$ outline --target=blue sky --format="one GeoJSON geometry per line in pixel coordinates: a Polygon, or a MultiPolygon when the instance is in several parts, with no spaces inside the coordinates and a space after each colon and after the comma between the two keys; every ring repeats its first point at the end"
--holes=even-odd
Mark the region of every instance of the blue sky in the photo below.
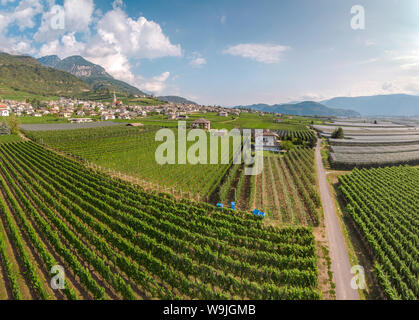
{"type": "Polygon", "coordinates": [[[259,103],[277,103],[301,100],[321,100],[332,97],[398,93],[419,94],[419,0],[260,0],[144,0],[140,1],[70,0],[0,0],[0,50],[12,53],[30,54],[36,57],[55,53],[62,58],[77,54],[103,66],[116,78],[126,81],[156,95],[181,95],[204,104],[233,105],[259,103]],[[353,5],[362,5],[365,12],[365,30],[351,29],[351,20],[356,14],[350,13],[353,5]]]}

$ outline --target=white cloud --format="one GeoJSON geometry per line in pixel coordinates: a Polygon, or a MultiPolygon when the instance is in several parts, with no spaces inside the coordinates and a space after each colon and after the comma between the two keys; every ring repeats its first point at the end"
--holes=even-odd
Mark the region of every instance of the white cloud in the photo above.
{"type": "Polygon", "coordinates": [[[56,5],[53,0],[50,4],[49,10],[43,13],[41,25],[34,37],[36,41],[40,42],[56,40],[60,36],[69,32],[74,32],[89,33],[89,27],[93,20],[94,6],[93,0],[65,0],[63,6],[56,5]],[[61,17],[61,13],[63,13],[62,19],[64,23],[58,23],[58,28],[56,21],[60,21],[61,17]]]}
{"type": "Polygon", "coordinates": [[[160,75],[152,78],[153,79],[146,79],[139,76],[136,80],[138,87],[146,91],[151,92],[155,94],[160,94],[166,87],[166,82],[169,78],[170,76],[170,72],[165,72],[160,75]]]}
{"type": "Polygon", "coordinates": [[[39,0],[22,0],[16,8],[12,16],[19,28],[21,32],[22,31],[27,28],[34,28],[35,26],[34,17],[43,12],[43,7],[39,0]]]}
{"type": "Polygon", "coordinates": [[[11,3],[12,3],[16,0],[1,0],[1,4],[4,5],[5,5],[10,2],[11,3]]]}
{"type": "Polygon", "coordinates": [[[84,57],[88,60],[96,64],[103,66],[107,71],[110,74],[117,79],[125,81],[131,84],[135,85],[135,76],[131,70],[131,66],[127,57],[121,53],[111,48],[107,47],[103,47],[102,49],[95,47],[89,47],[85,52],[84,57]]]}
{"type": "MultiPolygon", "coordinates": [[[[24,16],[22,15],[15,16],[13,12],[0,12],[0,50],[12,54],[34,54],[35,52],[32,46],[31,41],[22,36],[15,36],[13,37],[7,36],[7,31],[9,26],[13,24],[17,20],[24,16]]],[[[26,22],[28,25],[29,23],[27,20],[26,22]]]]}
{"type": "MultiPolygon", "coordinates": [[[[35,23],[34,18],[43,11],[43,7],[40,2],[40,0],[22,0],[18,5],[13,11],[6,11],[0,12],[0,32],[5,36],[7,29],[10,25],[15,24],[18,26],[20,31],[23,31],[28,28],[35,28],[35,23]]],[[[6,4],[8,2],[2,2],[2,4],[6,4]]]]}
{"type": "Polygon", "coordinates": [[[62,36],[60,40],[54,40],[45,44],[40,48],[39,53],[40,56],[53,55],[57,55],[61,58],[65,58],[69,56],[75,55],[79,55],[84,53],[86,46],[85,44],[76,40],[74,32],[62,36]]]}
{"type": "MultiPolygon", "coordinates": [[[[172,44],[158,23],[148,20],[144,17],[132,18],[124,11],[125,6],[122,0],[115,0],[110,11],[104,13],[95,7],[93,0],[64,0],[63,5],[57,5],[56,0],[21,0],[13,11],[0,10],[0,50],[15,54],[26,53],[38,56],[42,56],[55,54],[62,58],[74,55],[80,55],[93,62],[102,66],[114,77],[150,92],[159,93],[166,88],[166,83],[170,76],[170,72],[166,72],[154,77],[146,78],[133,72],[132,65],[138,66],[141,59],[152,59],[170,56],[179,57],[183,55],[180,44],[172,44]],[[35,17],[42,13],[42,20],[36,32],[30,40],[20,36],[7,36],[9,26],[16,22],[23,29],[35,27],[35,17]],[[55,22],[59,21],[58,17],[63,17],[62,28],[57,28],[55,22]],[[35,44],[40,46],[39,50],[34,49],[35,44]]],[[[205,59],[197,56],[194,62],[197,66],[204,63],[205,59]]],[[[2,4],[12,1],[0,0],[2,4]]]]}
{"type": "Polygon", "coordinates": [[[246,44],[240,44],[232,46],[222,52],[225,54],[229,54],[235,56],[239,56],[255,60],[259,62],[266,63],[277,63],[281,60],[283,52],[289,50],[290,48],[286,46],[279,45],[267,44],[248,43],[246,44]]]}
{"type": "Polygon", "coordinates": [[[227,18],[224,14],[220,19],[220,23],[223,24],[225,24],[227,19],[227,18]]]}
{"type": "Polygon", "coordinates": [[[122,8],[124,5],[123,0],[116,0],[112,3],[112,7],[115,9],[118,8],[122,8]]]}
{"type": "Polygon", "coordinates": [[[122,53],[130,57],[134,57],[138,59],[145,58],[151,59],[169,56],[180,57],[182,53],[180,45],[173,45],[170,41],[168,37],[164,35],[160,25],[141,16],[136,20],[130,18],[121,8],[117,8],[103,15],[97,25],[98,34],[101,38],[101,41],[116,48],[122,53]]]}
{"type": "Polygon", "coordinates": [[[196,67],[200,67],[206,64],[206,59],[201,57],[193,59],[190,63],[190,65],[196,67]]]}
{"type": "Polygon", "coordinates": [[[94,11],[94,4],[93,0],[65,0],[64,4],[65,16],[65,21],[66,27],[70,31],[77,31],[82,32],[87,30],[90,24],[92,19],[92,15],[94,11]]]}
{"type": "Polygon", "coordinates": [[[192,67],[199,68],[200,68],[207,63],[206,59],[202,57],[202,55],[196,52],[195,52],[189,57],[190,61],[189,63],[192,67]]]}

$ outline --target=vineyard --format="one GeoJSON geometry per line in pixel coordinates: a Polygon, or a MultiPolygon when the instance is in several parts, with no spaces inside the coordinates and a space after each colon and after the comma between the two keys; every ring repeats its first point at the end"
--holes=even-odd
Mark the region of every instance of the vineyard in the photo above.
{"type": "Polygon", "coordinates": [[[419,240],[418,236],[419,228],[419,170],[412,167],[393,167],[359,170],[355,168],[351,174],[339,177],[340,189],[347,203],[347,210],[368,247],[373,258],[375,274],[384,294],[387,299],[410,299],[417,300],[419,296],[419,285],[418,281],[419,273],[419,240]]]}
{"type": "Polygon", "coordinates": [[[311,147],[314,147],[317,141],[317,138],[315,134],[311,131],[305,128],[300,129],[278,130],[278,135],[282,138],[280,139],[289,140],[300,140],[303,142],[309,142],[311,147]]]}
{"type": "MultiPolygon", "coordinates": [[[[230,140],[230,148],[224,152],[218,152],[218,164],[175,164],[160,165],[156,162],[155,153],[158,147],[163,142],[155,141],[156,132],[155,128],[138,129],[118,126],[114,127],[61,131],[48,131],[44,132],[26,131],[27,136],[37,142],[50,146],[54,149],[74,155],[114,172],[121,172],[142,180],[146,183],[150,182],[158,185],[159,189],[184,197],[196,197],[202,200],[206,200],[215,192],[218,185],[230,167],[229,163],[225,164],[220,160],[227,158],[227,162],[231,162],[233,154],[233,144],[230,140]]],[[[208,140],[208,149],[207,154],[209,163],[212,151],[208,140]]],[[[187,149],[195,142],[187,141],[187,149]]],[[[176,156],[178,153],[178,144],[173,141],[176,146],[176,156]]],[[[223,139],[230,139],[227,137],[220,137],[220,144],[223,139]]]]}
{"type": "Polygon", "coordinates": [[[218,201],[227,204],[235,199],[238,207],[243,210],[252,210],[256,208],[266,213],[268,217],[276,222],[280,225],[295,224],[306,225],[319,225],[318,209],[321,204],[320,198],[317,189],[317,181],[314,166],[314,151],[307,148],[298,148],[288,152],[285,156],[273,155],[263,157],[263,170],[261,174],[256,176],[248,176],[244,175],[244,166],[236,165],[232,167],[227,178],[221,186],[218,201]]]}
{"type": "Polygon", "coordinates": [[[0,286],[7,289],[11,298],[18,299],[256,299],[317,299],[321,297],[317,287],[317,271],[314,239],[311,229],[304,227],[275,228],[263,226],[262,221],[248,213],[217,209],[207,204],[186,201],[174,201],[169,195],[145,193],[141,188],[88,169],[80,164],[46,149],[32,141],[0,145],[0,182],[1,186],[0,209],[0,267],[6,276],[0,286]],[[62,265],[66,272],[65,289],[61,291],[51,290],[49,284],[51,266],[62,265]]]}

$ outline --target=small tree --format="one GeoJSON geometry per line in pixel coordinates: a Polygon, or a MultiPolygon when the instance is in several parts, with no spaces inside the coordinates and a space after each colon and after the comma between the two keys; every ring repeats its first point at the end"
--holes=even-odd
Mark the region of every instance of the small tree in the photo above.
{"type": "Polygon", "coordinates": [[[344,132],[342,128],[340,127],[334,131],[333,132],[331,136],[334,139],[343,139],[344,137],[344,132]]]}
{"type": "Polygon", "coordinates": [[[18,134],[19,132],[19,121],[14,113],[11,113],[9,117],[8,118],[8,125],[10,129],[11,134],[18,134]]]}
{"type": "Polygon", "coordinates": [[[283,140],[281,143],[282,150],[283,149],[289,151],[293,149],[294,147],[293,143],[290,141],[283,140]]]}
{"type": "Polygon", "coordinates": [[[10,130],[5,120],[3,119],[1,124],[0,127],[0,135],[5,135],[10,134],[10,130]]]}

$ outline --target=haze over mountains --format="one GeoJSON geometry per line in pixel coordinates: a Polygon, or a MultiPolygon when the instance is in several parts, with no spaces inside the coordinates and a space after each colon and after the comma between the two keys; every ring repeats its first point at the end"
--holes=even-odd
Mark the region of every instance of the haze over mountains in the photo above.
{"type": "Polygon", "coordinates": [[[360,97],[339,97],[320,102],[323,103],[322,104],[331,108],[342,108],[354,110],[364,116],[419,116],[419,96],[403,94],[392,94],[390,95],[362,96],[360,97]]]}
{"type": "Polygon", "coordinates": [[[248,108],[261,111],[310,116],[316,115],[321,116],[355,117],[360,116],[419,116],[419,96],[403,94],[393,94],[389,95],[383,95],[352,97],[339,97],[319,102],[309,101],[270,105],[264,104],[257,104],[246,106],[237,106],[243,108],[248,108]]]}
{"type": "Polygon", "coordinates": [[[265,112],[272,112],[292,115],[309,116],[328,116],[351,117],[356,117],[361,115],[357,112],[352,110],[330,108],[326,106],[316,102],[312,101],[305,101],[300,103],[292,104],[278,104],[274,105],[260,104],[256,104],[248,106],[238,106],[234,108],[247,108],[265,112]]]}

